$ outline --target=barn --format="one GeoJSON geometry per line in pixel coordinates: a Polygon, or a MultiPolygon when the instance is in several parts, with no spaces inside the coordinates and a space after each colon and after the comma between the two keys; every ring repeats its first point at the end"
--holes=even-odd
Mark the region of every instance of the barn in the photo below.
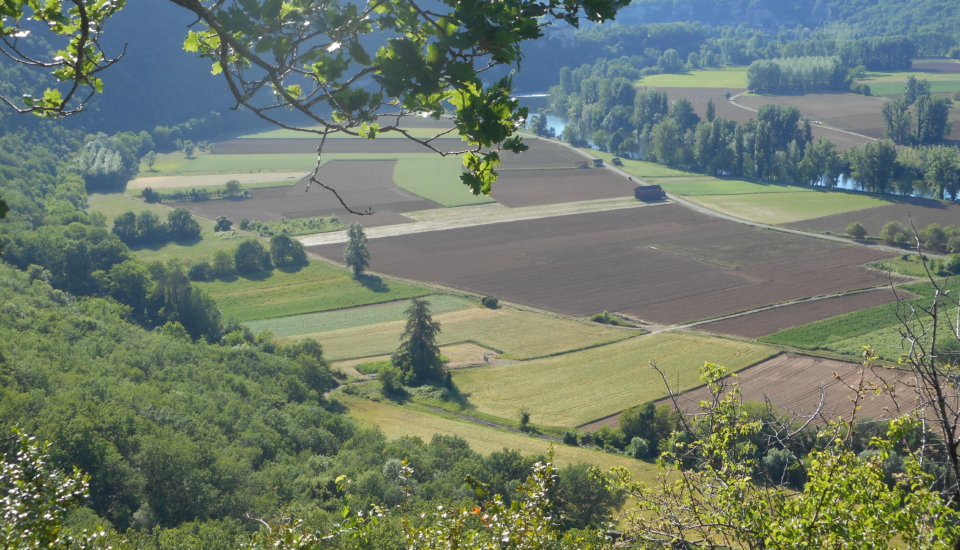
{"type": "Polygon", "coordinates": [[[635,189],[635,198],[645,202],[661,200],[665,197],[665,191],[658,185],[648,185],[646,186],[637,186],[635,189]]]}

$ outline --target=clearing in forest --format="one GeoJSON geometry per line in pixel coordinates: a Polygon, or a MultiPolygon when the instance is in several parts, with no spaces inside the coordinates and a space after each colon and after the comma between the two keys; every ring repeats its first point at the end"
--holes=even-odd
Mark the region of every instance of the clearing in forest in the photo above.
{"type": "MultiPolygon", "coordinates": [[[[444,344],[470,341],[489,349],[503,353],[505,358],[524,359],[558,353],[616,341],[637,335],[638,331],[612,327],[595,323],[577,321],[508,308],[492,310],[481,307],[437,314],[433,318],[442,325],[437,342],[444,344]]],[[[325,357],[334,360],[390,354],[398,348],[405,321],[399,320],[324,332],[299,334],[318,339],[324,347],[325,357]]]]}
{"type": "Polygon", "coordinates": [[[584,351],[526,362],[458,370],[453,372],[453,380],[459,390],[479,412],[503,418],[515,419],[520,409],[526,407],[531,413],[531,422],[542,425],[572,428],[646,402],[658,399],[667,394],[663,379],[649,364],[654,361],[674,388],[688,389],[699,385],[699,369],[705,361],[721,364],[736,371],[768,358],[776,353],[776,349],[756,344],[673,332],[636,338],[584,351]]]}

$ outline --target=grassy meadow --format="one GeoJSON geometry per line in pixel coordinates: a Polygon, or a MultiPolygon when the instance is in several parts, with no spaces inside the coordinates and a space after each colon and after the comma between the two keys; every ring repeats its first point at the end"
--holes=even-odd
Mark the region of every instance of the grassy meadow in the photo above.
{"type": "MultiPolygon", "coordinates": [[[[281,128],[237,136],[237,139],[307,139],[319,140],[320,136],[316,134],[281,128]]],[[[436,135],[440,132],[434,128],[407,128],[407,132],[414,137],[419,138],[429,138],[436,135]]],[[[406,137],[397,132],[388,132],[379,135],[374,139],[406,139],[406,137]]],[[[327,139],[351,139],[366,140],[366,138],[352,136],[342,133],[336,133],[328,135],[327,139]]],[[[454,132],[443,137],[459,138],[459,134],[454,132]]],[[[321,129],[316,126],[311,129],[321,129]]]]}
{"type": "Polygon", "coordinates": [[[459,179],[462,172],[462,158],[453,156],[447,157],[436,156],[430,159],[414,159],[403,157],[398,158],[393,174],[393,182],[399,187],[421,197],[446,207],[451,207],[483,204],[495,202],[491,197],[482,195],[474,195],[459,179]]]}
{"type": "Polygon", "coordinates": [[[655,362],[665,373],[672,388],[684,390],[699,386],[699,367],[706,361],[722,364],[736,371],[775,355],[777,350],[763,345],[673,332],[633,339],[579,352],[520,363],[473,368],[454,371],[453,381],[479,413],[514,419],[523,406],[531,412],[531,422],[542,425],[572,428],[621,411],[627,408],[663,397],[666,393],[663,380],[648,363],[655,362]]]}
{"type": "Polygon", "coordinates": [[[660,185],[669,193],[684,196],[719,195],[731,195],[781,193],[814,192],[813,188],[766,182],[755,182],[743,180],[703,177],[701,178],[663,178],[651,179],[650,182],[660,185]]]}
{"type": "MultiPolygon", "coordinates": [[[[306,333],[325,332],[388,322],[401,321],[405,319],[404,311],[410,306],[410,300],[400,300],[394,302],[346,309],[250,321],[245,324],[255,331],[269,330],[279,337],[302,335],[306,333]]],[[[474,307],[475,303],[465,298],[451,295],[432,295],[424,297],[430,304],[431,311],[436,314],[474,307]]]]}
{"type": "MultiPolygon", "coordinates": [[[[609,326],[560,318],[507,308],[495,310],[483,308],[473,308],[441,313],[433,317],[440,322],[442,330],[438,337],[440,345],[469,341],[504,354],[503,359],[526,359],[608,343],[637,335],[639,331],[614,328],[609,326]]],[[[323,332],[300,334],[320,340],[329,359],[335,360],[384,355],[396,351],[404,326],[404,320],[387,322],[323,332]]]]}
{"type": "Polygon", "coordinates": [[[952,93],[960,90],[960,73],[939,73],[916,71],[883,72],[868,72],[865,78],[857,81],[870,86],[872,96],[901,95],[907,79],[912,76],[919,80],[926,80],[930,83],[931,93],[952,93]]]}
{"type": "MultiPolygon", "coordinates": [[[[525,454],[546,454],[551,446],[551,442],[540,439],[417,411],[411,409],[338,393],[335,398],[346,405],[350,415],[359,420],[362,425],[379,427],[388,438],[415,437],[428,441],[436,434],[460,436],[465,439],[473,450],[483,454],[488,454],[505,448],[518,450],[525,454]]],[[[633,473],[636,480],[650,482],[655,479],[657,468],[651,463],[579,447],[554,444],[556,463],[561,466],[581,462],[597,466],[604,470],[617,466],[625,467],[633,473]]]]}
{"type": "Polygon", "coordinates": [[[680,74],[666,74],[650,75],[640,79],[634,83],[638,86],[657,88],[672,87],[707,88],[746,88],[746,73],[747,67],[728,67],[724,68],[703,70],[695,70],[680,74]]]}
{"type": "Polygon", "coordinates": [[[373,276],[363,276],[359,281],[353,278],[349,271],[320,262],[312,262],[306,266],[291,269],[287,268],[211,281],[194,283],[215,300],[226,318],[242,321],[248,321],[353,307],[408,298],[430,294],[431,289],[417,285],[381,279],[373,276]]]}
{"type": "MultiPolygon", "coordinates": [[[[650,162],[627,159],[620,157],[623,164],[620,169],[636,177],[644,179],[649,178],[696,177],[710,177],[704,175],[670,168],[666,166],[650,162]]],[[[593,149],[584,149],[590,154],[602,159],[608,164],[612,163],[613,154],[593,149]]]]}
{"type": "Polygon", "coordinates": [[[832,191],[821,191],[810,189],[803,191],[730,195],[702,195],[690,197],[689,200],[716,211],[754,222],[770,224],[780,224],[888,204],[892,201],[878,197],[850,192],[832,191]]]}

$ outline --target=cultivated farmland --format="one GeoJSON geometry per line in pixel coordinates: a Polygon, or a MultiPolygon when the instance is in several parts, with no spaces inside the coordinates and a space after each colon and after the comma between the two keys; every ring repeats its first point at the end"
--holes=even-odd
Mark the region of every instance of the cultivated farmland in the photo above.
{"type": "Polygon", "coordinates": [[[897,198],[894,203],[848,212],[808,219],[783,225],[788,227],[810,231],[823,232],[843,233],[848,224],[859,221],[867,230],[869,235],[878,236],[884,224],[895,221],[909,227],[911,222],[920,230],[932,223],[944,225],[960,225],[960,205],[925,199],[897,198]]]}
{"type": "Polygon", "coordinates": [[[149,187],[155,190],[182,188],[197,188],[218,186],[222,187],[227,181],[236,180],[249,187],[257,184],[274,183],[283,181],[288,185],[294,185],[308,173],[304,171],[282,173],[227,174],[184,176],[140,177],[131,181],[127,185],[128,190],[143,189],[149,187]]]}
{"type": "Polygon", "coordinates": [[[611,171],[603,168],[580,169],[524,170],[503,171],[493,189],[492,195],[499,203],[509,207],[522,207],[611,198],[631,198],[636,184],[611,171]]]}
{"type": "MultiPolygon", "coordinates": [[[[317,176],[318,180],[334,187],[346,203],[359,212],[371,208],[376,214],[362,218],[364,226],[389,225],[410,222],[408,218],[401,216],[400,212],[430,209],[438,205],[400,189],[393,183],[394,165],[396,161],[386,160],[348,161],[336,160],[322,166],[317,176]]],[[[214,200],[202,202],[176,204],[201,216],[212,219],[222,215],[236,222],[243,218],[260,221],[274,221],[284,218],[300,218],[336,215],[346,220],[349,214],[334,194],[316,185],[308,186],[310,180],[304,179],[294,186],[251,190],[251,199],[241,200],[214,200]]]]}
{"type": "MultiPolygon", "coordinates": [[[[612,342],[637,335],[638,331],[541,315],[525,311],[507,308],[496,310],[481,308],[444,312],[433,317],[442,324],[438,342],[444,344],[470,341],[486,348],[500,352],[513,359],[527,359],[612,342]]],[[[393,321],[324,332],[299,334],[319,339],[324,346],[325,356],[333,360],[390,354],[398,348],[405,321],[393,321]]]]}
{"type": "Polygon", "coordinates": [[[896,294],[889,287],[875,290],[834,297],[813,300],[785,306],[700,325],[696,328],[715,333],[751,338],[762,337],[789,328],[868,308],[891,303],[896,300],[896,294]]]}
{"type": "Polygon", "coordinates": [[[670,383],[686,389],[699,385],[699,369],[704,360],[723,364],[735,371],[763,360],[777,352],[771,348],[749,343],[675,333],[657,335],[637,338],[584,351],[517,364],[489,366],[454,371],[453,379],[459,390],[468,397],[469,403],[481,413],[513,419],[521,407],[527,407],[531,413],[531,423],[571,428],[666,395],[663,379],[648,364],[653,361],[665,372],[670,383]]]}
{"type": "MultiPolygon", "coordinates": [[[[821,383],[825,400],[818,420],[824,422],[842,417],[849,420],[853,411],[855,394],[844,383],[856,386],[860,381],[861,365],[814,357],[791,354],[782,354],[738,373],[742,400],[747,401],[764,402],[767,398],[781,412],[808,416],[816,411],[821,399],[821,383]]],[[[869,390],[859,403],[858,419],[873,419],[890,418],[898,415],[893,401],[886,393],[875,397],[869,390]]],[[[877,367],[876,372],[866,369],[864,383],[879,386],[899,378],[903,379],[906,373],[877,367]]],[[[698,402],[709,398],[709,391],[703,387],[678,396],[680,406],[689,411],[699,410],[698,402]]],[[[901,398],[909,402],[910,395],[901,388],[901,398]]],[[[672,405],[667,399],[659,403],[672,405]]],[[[911,408],[908,403],[905,411],[911,408]]]]}
{"type": "MultiPolygon", "coordinates": [[[[500,451],[505,448],[518,450],[526,454],[545,455],[552,444],[548,441],[468,423],[356,397],[337,394],[337,399],[348,407],[350,414],[368,426],[378,426],[389,439],[404,437],[418,437],[428,442],[437,434],[462,437],[469,443],[472,450],[485,454],[500,451]]],[[[576,463],[587,463],[606,470],[615,466],[625,467],[633,473],[636,480],[652,482],[656,474],[656,467],[652,464],[613,454],[564,445],[555,445],[555,461],[560,466],[576,463]]]]}
{"type": "MultiPolygon", "coordinates": [[[[318,138],[307,139],[297,138],[273,138],[261,139],[249,138],[218,142],[215,146],[215,156],[255,155],[262,154],[312,154],[315,160],[319,142],[318,138]]],[[[328,139],[324,145],[323,154],[359,153],[385,155],[419,153],[423,154],[432,153],[427,147],[408,139],[328,139]]],[[[461,151],[469,147],[458,139],[441,138],[431,142],[432,146],[441,151],[461,151]]]]}
{"type": "MultiPolygon", "coordinates": [[[[753,228],[694,212],[676,204],[653,207],[561,216],[488,225],[481,228],[461,228],[375,239],[370,242],[371,269],[407,278],[435,282],[481,294],[581,317],[607,310],[626,313],[651,322],[670,324],[714,317],[778,302],[885,284],[888,277],[856,266],[891,257],[890,253],[753,228]]],[[[341,245],[309,247],[312,252],[335,259],[341,255],[341,245]]]]}
{"type": "Polygon", "coordinates": [[[745,95],[736,99],[737,103],[755,110],[769,103],[797,107],[804,116],[821,121],[826,125],[861,134],[878,139],[883,137],[883,121],[880,113],[884,103],[881,98],[851,93],[814,93],[816,94],[771,96],[763,95],[745,95]]]}
{"type": "Polygon", "coordinates": [[[196,282],[195,285],[211,295],[227,319],[245,321],[331,310],[384,302],[430,294],[432,289],[396,281],[389,281],[369,275],[363,276],[358,280],[353,278],[349,271],[318,262],[313,262],[306,266],[292,269],[288,268],[239,276],[208,282],[196,282]]]}

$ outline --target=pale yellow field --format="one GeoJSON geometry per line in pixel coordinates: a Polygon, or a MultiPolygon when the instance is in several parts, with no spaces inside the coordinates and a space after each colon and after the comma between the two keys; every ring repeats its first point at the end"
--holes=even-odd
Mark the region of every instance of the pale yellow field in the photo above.
{"type": "MultiPolygon", "coordinates": [[[[465,365],[484,364],[484,354],[491,352],[489,349],[470,343],[459,343],[440,346],[441,354],[448,359],[447,368],[461,368],[465,365]]],[[[382,355],[380,356],[368,357],[334,362],[331,366],[342,371],[349,376],[356,377],[365,376],[355,370],[355,366],[365,363],[389,360],[391,355],[382,355]]]]}
{"type": "MultiPolygon", "coordinates": [[[[392,405],[374,402],[366,399],[336,393],[336,398],[347,406],[351,415],[367,426],[377,425],[390,440],[406,436],[418,437],[429,442],[434,434],[455,435],[464,438],[473,450],[483,454],[488,454],[505,448],[518,450],[525,454],[546,454],[550,445],[550,441],[494,429],[467,422],[461,422],[392,405]]],[[[561,467],[571,463],[586,463],[598,466],[605,471],[615,466],[628,468],[638,481],[653,481],[658,468],[653,464],[625,457],[578,447],[555,444],[555,463],[561,467]]]]}
{"type": "Polygon", "coordinates": [[[140,177],[128,182],[127,189],[142,189],[149,187],[155,190],[179,188],[189,188],[222,185],[231,180],[238,180],[241,184],[262,183],[268,183],[289,180],[292,185],[308,174],[306,172],[279,172],[273,173],[222,174],[208,175],[173,176],[140,177]]]}
{"type": "Polygon", "coordinates": [[[479,412],[505,418],[514,419],[523,406],[531,412],[531,422],[542,425],[565,427],[575,427],[667,395],[664,382],[649,364],[652,360],[665,372],[673,389],[686,390],[699,385],[699,369],[704,362],[718,363],[736,371],[775,355],[778,350],[757,344],[678,333],[665,333],[616,343],[580,352],[526,362],[458,370],[453,372],[453,381],[479,412]]]}
{"type": "Polygon", "coordinates": [[[751,221],[770,224],[780,224],[889,204],[889,200],[862,194],[829,192],[802,192],[792,193],[760,193],[740,195],[710,195],[686,197],[687,199],[717,211],[751,221]]]}
{"type": "MultiPolygon", "coordinates": [[[[491,349],[500,351],[512,358],[521,359],[536,357],[618,340],[637,335],[636,331],[615,328],[600,324],[563,319],[507,308],[496,310],[474,308],[435,315],[434,319],[440,322],[442,331],[437,339],[440,344],[447,344],[470,341],[491,349]]],[[[395,321],[345,329],[302,335],[318,339],[323,344],[325,356],[332,360],[377,356],[392,353],[399,345],[405,321],[395,321]]]]}

